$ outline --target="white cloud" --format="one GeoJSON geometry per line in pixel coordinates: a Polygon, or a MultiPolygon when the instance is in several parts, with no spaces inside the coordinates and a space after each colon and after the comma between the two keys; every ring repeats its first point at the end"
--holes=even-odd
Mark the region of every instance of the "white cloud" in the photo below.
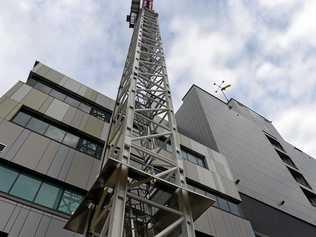
{"type": "MultiPolygon", "coordinates": [[[[193,82],[211,92],[215,90],[210,83],[224,80],[233,85],[228,93],[269,118],[276,120],[282,134],[295,144],[311,144],[316,134],[306,126],[300,126],[296,128],[297,133],[307,135],[296,139],[288,131],[297,121],[300,113],[306,113],[309,122],[316,119],[315,113],[307,113],[308,106],[315,109],[316,85],[315,70],[316,66],[315,53],[316,32],[315,23],[316,0],[259,0],[255,1],[233,0],[218,0],[214,1],[202,0],[161,0],[155,4],[159,10],[169,75],[171,81],[176,107],[180,104],[181,99],[193,82]],[[292,115],[291,122],[286,122],[286,112],[292,115]]],[[[131,33],[124,19],[129,10],[130,3],[123,0],[96,1],[92,0],[58,0],[54,1],[32,0],[12,0],[3,2],[0,9],[0,94],[2,94],[18,80],[24,80],[36,59],[114,98],[122,71],[131,33]]],[[[316,152],[308,146],[303,146],[316,157],[316,152]]]]}
{"type": "Polygon", "coordinates": [[[316,113],[316,104],[304,104],[295,106],[294,106],[284,111],[280,116],[275,122],[276,125],[279,129],[282,135],[286,137],[288,141],[304,151],[308,154],[316,154],[316,146],[315,148],[316,140],[316,135],[315,137],[316,131],[315,121],[316,113]]]}

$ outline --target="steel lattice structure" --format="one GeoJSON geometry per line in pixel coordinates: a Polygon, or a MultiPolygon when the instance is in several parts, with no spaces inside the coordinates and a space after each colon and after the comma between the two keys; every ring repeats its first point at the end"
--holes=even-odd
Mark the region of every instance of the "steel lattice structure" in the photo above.
{"type": "Polygon", "coordinates": [[[85,199],[67,224],[65,228],[90,236],[130,237],[177,236],[195,236],[193,221],[198,217],[213,203],[211,199],[190,191],[186,187],[186,183],[177,130],[161,39],[158,21],[158,14],[152,10],[152,1],[144,1],[143,7],[132,17],[134,30],[117,97],[109,132],[104,163],[100,175],[85,199]]]}

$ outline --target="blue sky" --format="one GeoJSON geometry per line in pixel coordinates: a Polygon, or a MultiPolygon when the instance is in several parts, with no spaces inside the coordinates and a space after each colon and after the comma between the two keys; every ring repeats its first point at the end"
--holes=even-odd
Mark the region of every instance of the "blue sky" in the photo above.
{"type": "MultiPolygon", "coordinates": [[[[233,85],[228,92],[228,97],[234,97],[270,119],[285,138],[299,148],[316,157],[316,24],[316,0],[160,0],[156,0],[155,8],[159,11],[162,35],[165,49],[169,76],[173,90],[174,102],[177,108],[181,103],[181,99],[193,83],[212,93],[215,89],[210,84],[224,80],[233,85]]],[[[125,21],[130,5],[130,0],[57,0],[53,1],[37,0],[12,0],[3,2],[0,11],[0,96],[18,80],[25,80],[36,59],[75,79],[115,99],[115,97],[128,47],[131,31],[125,21]]]]}

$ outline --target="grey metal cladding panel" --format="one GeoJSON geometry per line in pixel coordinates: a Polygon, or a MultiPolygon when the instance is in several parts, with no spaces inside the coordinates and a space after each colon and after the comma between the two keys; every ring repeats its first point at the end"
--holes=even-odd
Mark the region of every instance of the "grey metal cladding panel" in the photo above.
{"type": "Polygon", "coordinates": [[[11,96],[11,100],[12,99],[18,102],[21,102],[26,95],[30,92],[32,88],[29,86],[25,84],[24,84],[11,96]]]}
{"type": "Polygon", "coordinates": [[[113,110],[115,105],[115,100],[112,99],[106,96],[99,93],[98,93],[95,101],[96,103],[111,110],[113,110]]]}
{"type": "Polygon", "coordinates": [[[35,169],[35,168],[39,162],[41,160],[42,156],[47,148],[49,143],[49,139],[34,133],[31,133],[27,140],[24,143],[12,161],[29,168],[31,169],[35,169]]]}
{"type": "Polygon", "coordinates": [[[69,125],[74,127],[76,128],[80,127],[81,121],[84,119],[85,113],[77,109],[75,115],[72,120],[69,124],[69,125]]]}
{"type": "Polygon", "coordinates": [[[199,231],[212,236],[213,234],[214,236],[214,232],[209,223],[209,219],[208,217],[207,210],[203,215],[198,218],[194,223],[195,229],[199,231]]]}
{"type": "Polygon", "coordinates": [[[0,126],[0,142],[7,145],[7,147],[5,151],[0,155],[3,157],[7,157],[10,150],[14,150],[14,146],[15,146],[18,139],[23,131],[24,130],[20,127],[16,125],[5,120],[2,120],[0,126]]]}
{"type": "Polygon", "coordinates": [[[0,199],[0,230],[4,231],[6,226],[7,225],[11,215],[12,215],[15,209],[16,205],[13,204],[5,201],[1,198],[0,199]]]}
{"type": "Polygon", "coordinates": [[[11,229],[15,222],[18,216],[22,209],[21,207],[16,205],[10,216],[8,216],[8,219],[4,229],[4,232],[9,233],[11,229]]]}
{"type": "Polygon", "coordinates": [[[9,236],[12,237],[18,237],[20,234],[28,217],[30,210],[27,208],[21,208],[21,209],[14,222],[14,223],[11,228],[9,232],[9,236]]]}
{"type": "Polygon", "coordinates": [[[42,215],[41,219],[35,234],[34,237],[45,237],[48,230],[49,225],[52,218],[48,216],[44,215],[42,215]]]}
{"type": "Polygon", "coordinates": [[[54,141],[50,141],[45,152],[42,156],[35,169],[37,171],[41,173],[47,174],[50,167],[53,161],[60,146],[64,146],[54,141]]]}
{"type": "Polygon", "coordinates": [[[71,123],[75,117],[75,116],[77,109],[73,108],[75,107],[70,106],[69,107],[66,113],[63,118],[63,122],[67,124],[71,124],[71,123]]]}
{"type": "Polygon", "coordinates": [[[67,176],[73,161],[76,157],[77,151],[73,150],[70,149],[67,155],[64,159],[64,161],[60,170],[59,171],[58,175],[58,179],[65,181],[65,180],[67,176]]]}
{"type": "Polygon", "coordinates": [[[251,220],[254,230],[272,237],[298,237],[296,236],[312,237],[316,236],[316,227],[280,211],[254,199],[242,194],[243,201],[241,205],[243,212],[246,217],[251,220]],[[257,214],[260,213],[260,215],[257,214]]]}
{"type": "Polygon", "coordinates": [[[79,152],[76,152],[75,156],[72,162],[71,166],[69,170],[66,178],[65,181],[79,187],[83,189],[87,189],[89,178],[90,171],[93,164],[93,158],[89,157],[89,156],[79,152]]]}
{"type": "Polygon", "coordinates": [[[48,108],[45,114],[60,121],[62,121],[69,107],[70,106],[65,103],[56,99],[55,98],[48,108]]]}
{"type": "Polygon", "coordinates": [[[15,85],[8,90],[3,96],[4,97],[11,97],[24,83],[20,81],[18,81],[15,85]]]}
{"type": "Polygon", "coordinates": [[[99,160],[94,159],[93,162],[93,164],[91,168],[88,181],[87,188],[89,190],[95,182],[99,174],[101,165],[101,161],[99,160]]]}
{"type": "Polygon", "coordinates": [[[34,212],[31,211],[28,216],[20,233],[19,237],[26,237],[35,236],[37,230],[41,220],[42,216],[40,213],[34,212]]]}
{"type": "Polygon", "coordinates": [[[64,82],[63,86],[69,90],[74,91],[72,92],[78,93],[79,90],[81,85],[80,83],[68,77],[64,77],[64,82]]]}
{"type": "Polygon", "coordinates": [[[61,170],[69,152],[70,152],[70,148],[67,147],[63,145],[59,145],[57,149],[57,151],[48,169],[47,175],[51,176],[55,178],[58,178],[59,174],[60,174],[61,170]]]}
{"type": "Polygon", "coordinates": [[[316,189],[316,171],[315,173],[316,167],[316,159],[311,157],[305,153],[294,148],[294,146],[288,143],[287,142],[286,150],[288,154],[291,158],[300,171],[301,172],[312,187],[314,189],[316,189]]]}
{"type": "Polygon", "coordinates": [[[58,236],[63,237],[73,237],[74,235],[75,234],[71,232],[64,229],[63,228],[66,222],[55,219],[51,219],[47,232],[45,236],[46,237],[54,237],[58,236]]]}
{"type": "Polygon", "coordinates": [[[196,89],[192,89],[186,97],[182,105],[179,109],[176,114],[176,118],[179,131],[185,135],[195,140],[200,143],[209,147],[217,151],[218,149],[212,133],[209,127],[208,121],[206,119],[203,111],[201,107],[200,102],[196,93],[196,89]],[[200,122],[196,123],[197,119],[200,122]]]}
{"type": "Polygon", "coordinates": [[[216,237],[254,237],[254,234],[251,226],[248,220],[235,216],[229,213],[223,211],[217,208],[210,208],[209,207],[208,212],[209,219],[213,226],[215,231],[214,232],[216,237]]]}

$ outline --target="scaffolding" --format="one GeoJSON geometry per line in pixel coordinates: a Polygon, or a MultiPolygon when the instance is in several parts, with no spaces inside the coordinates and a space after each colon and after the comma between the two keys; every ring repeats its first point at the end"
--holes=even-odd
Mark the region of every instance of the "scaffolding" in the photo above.
{"type": "Polygon", "coordinates": [[[65,228],[91,237],[130,237],[195,236],[194,221],[208,208],[213,204],[214,200],[189,190],[187,188],[177,129],[172,102],[161,39],[158,20],[158,14],[152,10],[152,1],[148,0],[143,2],[143,6],[137,10],[138,1],[133,1],[131,14],[127,19],[134,30],[121,80],[109,131],[102,169],[99,176],[84,200],[68,222],[65,228]]]}

